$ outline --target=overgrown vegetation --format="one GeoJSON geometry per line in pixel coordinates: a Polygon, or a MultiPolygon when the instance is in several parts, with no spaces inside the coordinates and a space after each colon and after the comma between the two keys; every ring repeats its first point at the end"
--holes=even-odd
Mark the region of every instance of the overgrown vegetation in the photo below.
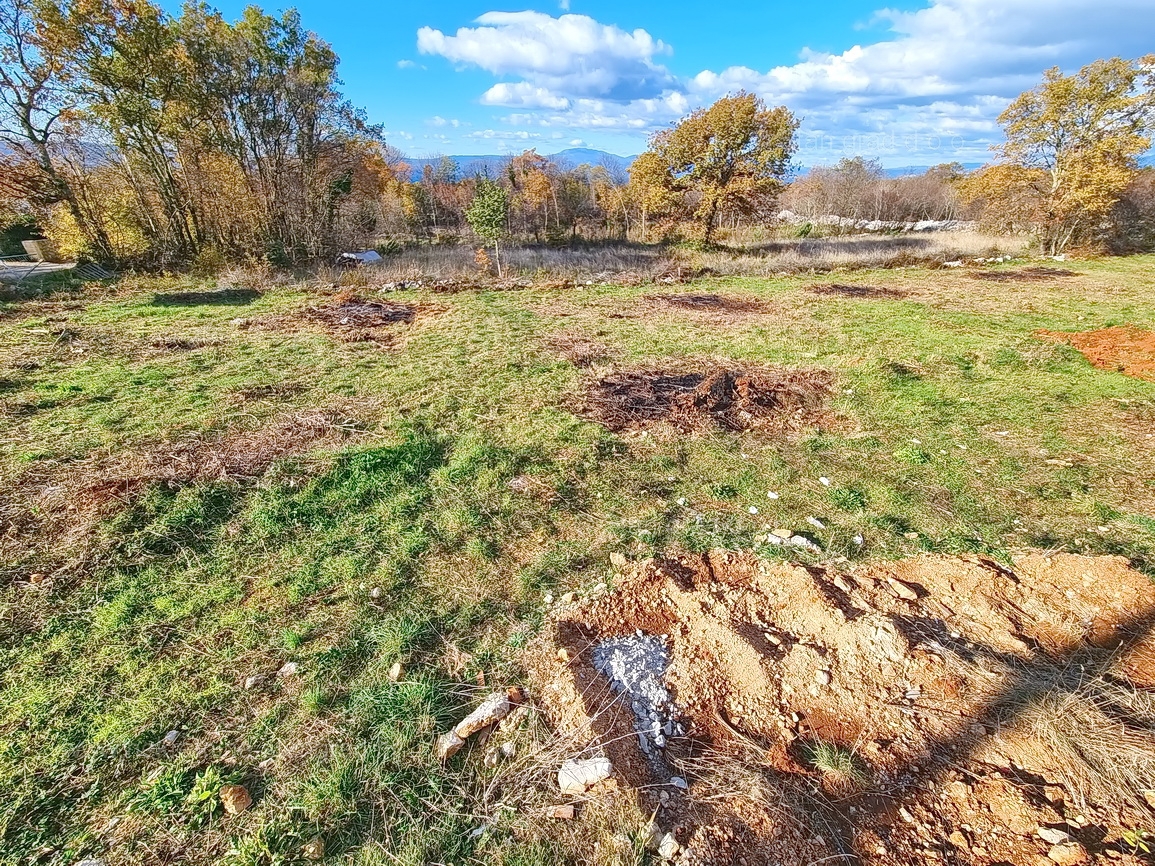
{"type": "Polygon", "coordinates": [[[1020,96],[1001,117],[1007,137],[998,162],[970,175],[951,163],[916,176],[891,179],[875,164],[858,157],[790,179],[799,121],[786,106],[769,107],[752,92],[731,93],[651,137],[650,148],[631,164],[565,165],[530,150],[510,158],[494,176],[467,176],[447,157],[415,169],[338,90],[338,55],[292,11],[275,18],[251,6],[235,23],[196,5],[172,15],[150,2],[11,0],[0,11],[0,225],[8,233],[31,220],[67,261],[84,258],[151,269],[178,266],[204,276],[232,264],[315,265],[349,249],[381,249],[390,257],[409,244],[492,244],[495,256],[480,252],[473,269],[502,268],[502,253],[519,244],[576,247],[580,242],[690,243],[709,251],[722,233],[757,231],[780,240],[853,230],[900,231],[919,223],[977,219],[988,231],[1030,237],[1049,255],[1070,247],[1149,250],[1151,207],[1135,158],[1150,147],[1155,87],[1152,58],[1099,60],[1072,77],[1051,69],[1041,86],[1020,96]]]}

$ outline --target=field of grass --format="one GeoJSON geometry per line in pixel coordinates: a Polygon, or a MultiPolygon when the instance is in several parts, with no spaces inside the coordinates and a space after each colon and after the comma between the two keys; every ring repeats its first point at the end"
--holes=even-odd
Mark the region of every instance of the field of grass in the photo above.
{"type": "Polygon", "coordinates": [[[439,767],[432,744],[480,691],[519,680],[518,653],[539,627],[543,595],[605,581],[611,551],[638,558],[673,549],[754,548],[770,559],[786,554],[762,542],[768,528],[786,527],[814,539],[821,559],[895,557],[921,551],[1009,554],[1030,547],[1122,554],[1155,576],[1155,384],[1094,368],[1071,348],[1034,337],[1035,330],[1078,331],[1123,324],[1155,330],[1155,256],[1067,264],[1075,274],[1031,281],[975,279],[969,272],[913,269],[778,278],[720,277],[686,286],[549,288],[446,294],[395,292],[383,299],[417,307],[413,322],[388,327],[389,340],[344,342],[298,313],[330,299],[307,285],[221,293],[212,279],[132,278],[0,303],[0,863],[70,864],[89,856],[116,863],[296,864],[310,840],[323,839],[326,863],[562,863],[562,842],[513,833],[480,762],[466,753],[439,767]],[[706,360],[831,370],[837,381],[829,429],[773,438],[754,432],[609,431],[581,415],[585,386],[605,370],[576,366],[556,352],[557,337],[581,337],[605,348],[605,368],[659,368],[706,360]],[[646,296],[680,291],[758,299],[760,311],[721,315],[663,305],[646,296]],[[233,780],[253,791],[254,808],[226,817],[214,794],[233,780]],[[863,291],[815,293],[811,285],[832,280],[863,291]]]}

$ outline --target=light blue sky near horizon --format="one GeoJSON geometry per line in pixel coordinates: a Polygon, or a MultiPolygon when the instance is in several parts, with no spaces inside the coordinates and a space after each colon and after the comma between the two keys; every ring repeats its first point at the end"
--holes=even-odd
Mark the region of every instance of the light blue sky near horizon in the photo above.
{"type": "MultiPolygon", "coordinates": [[[[1101,56],[1138,56],[1155,50],[1155,4],[1147,0],[922,0],[885,4],[875,0],[832,0],[817,7],[781,2],[722,5],[688,0],[573,0],[525,6],[458,0],[428,4],[302,1],[263,4],[267,13],[297,7],[306,26],[331,44],[338,53],[344,93],[385,128],[388,142],[412,157],[514,153],[532,147],[545,154],[572,147],[590,147],[626,156],[643,151],[649,134],[699,106],[742,87],[790,108],[801,118],[799,163],[814,165],[860,154],[892,167],[949,161],[982,162],[999,136],[995,120],[1005,104],[1055,64],[1070,71],[1101,56]]],[[[228,19],[238,18],[247,2],[214,3],[228,19]]]]}

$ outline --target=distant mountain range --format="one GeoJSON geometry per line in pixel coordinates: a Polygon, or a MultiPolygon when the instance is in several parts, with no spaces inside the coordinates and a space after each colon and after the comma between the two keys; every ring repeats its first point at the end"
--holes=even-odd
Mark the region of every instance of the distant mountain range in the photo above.
{"type": "MultiPolygon", "coordinates": [[[[621,156],[590,148],[571,148],[552,154],[543,154],[558,164],[569,167],[577,167],[584,164],[595,166],[604,166],[614,172],[625,172],[637,156],[621,156]]],[[[470,177],[477,175],[495,176],[502,172],[513,154],[503,155],[448,155],[456,163],[459,176],[470,177]]],[[[412,179],[417,180],[421,178],[426,165],[436,166],[443,157],[405,157],[404,161],[412,167],[412,179]]]]}

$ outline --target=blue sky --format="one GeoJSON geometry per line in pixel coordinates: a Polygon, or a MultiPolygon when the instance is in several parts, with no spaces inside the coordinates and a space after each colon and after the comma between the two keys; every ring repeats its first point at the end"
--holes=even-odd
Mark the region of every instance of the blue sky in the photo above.
{"type": "MultiPolygon", "coordinates": [[[[799,162],[813,165],[856,154],[879,159],[888,166],[923,165],[949,160],[984,161],[998,135],[995,119],[1008,100],[1037,82],[1044,69],[1055,64],[1069,71],[1104,55],[1134,57],[1155,50],[1155,2],[1148,0],[930,0],[885,5],[877,0],[836,0],[812,5],[795,2],[713,3],[688,0],[629,2],[575,0],[504,7],[486,2],[397,3],[304,1],[264,7],[270,12],[295,4],[307,27],[332,44],[340,56],[345,93],[385,127],[389,142],[410,155],[506,153],[530,148],[547,154],[572,146],[589,146],[624,155],[643,151],[649,133],[739,87],[757,92],[772,104],[787,104],[801,119],[799,162]]],[[[245,3],[223,2],[218,6],[227,17],[237,18],[245,3]]]]}

